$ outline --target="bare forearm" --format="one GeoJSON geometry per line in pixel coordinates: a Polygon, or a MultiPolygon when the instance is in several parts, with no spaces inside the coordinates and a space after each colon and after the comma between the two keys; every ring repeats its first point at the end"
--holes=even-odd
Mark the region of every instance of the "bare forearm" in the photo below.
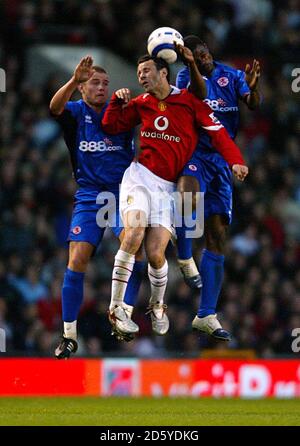
{"type": "Polygon", "coordinates": [[[190,90],[197,98],[202,100],[206,98],[207,92],[205,80],[203,78],[195,62],[191,62],[193,63],[189,63],[190,79],[190,90]]]}
{"type": "Polygon", "coordinates": [[[260,94],[258,90],[254,90],[250,92],[250,93],[247,97],[247,105],[249,109],[253,110],[259,107],[260,101],[260,94]]]}
{"type": "Polygon", "coordinates": [[[72,95],[78,87],[79,83],[75,80],[74,75],[66,84],[57,91],[51,100],[50,105],[50,111],[55,115],[59,115],[63,112],[65,105],[70,99],[72,95]]]}

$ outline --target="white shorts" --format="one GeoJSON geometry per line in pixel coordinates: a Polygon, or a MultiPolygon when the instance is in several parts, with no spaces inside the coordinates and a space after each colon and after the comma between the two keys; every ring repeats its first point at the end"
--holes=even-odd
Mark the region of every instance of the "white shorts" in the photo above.
{"type": "Polygon", "coordinates": [[[120,194],[120,211],[122,218],[128,211],[135,210],[139,210],[144,212],[146,216],[148,226],[162,226],[169,230],[173,235],[174,231],[174,199],[172,195],[176,188],[176,184],[163,179],[157,176],[144,166],[137,162],[132,162],[130,166],[125,171],[121,185],[120,194]]]}

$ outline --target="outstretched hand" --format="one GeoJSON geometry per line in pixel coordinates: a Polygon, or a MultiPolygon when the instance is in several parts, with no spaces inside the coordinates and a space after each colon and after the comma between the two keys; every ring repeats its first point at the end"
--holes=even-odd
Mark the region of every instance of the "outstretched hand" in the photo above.
{"type": "Polygon", "coordinates": [[[76,82],[81,83],[85,82],[89,80],[93,74],[92,65],[93,67],[93,59],[91,56],[87,56],[83,58],[82,58],[78,65],[76,67],[74,73],[74,77],[76,81],[76,82]]]}
{"type": "Polygon", "coordinates": [[[259,62],[255,58],[251,69],[250,64],[247,64],[245,68],[245,79],[251,91],[255,90],[260,76],[260,66],[259,62]]]}
{"type": "Polygon", "coordinates": [[[194,57],[192,51],[188,48],[182,45],[177,43],[176,41],[173,42],[174,46],[174,47],[178,55],[180,55],[181,58],[184,63],[188,65],[189,64],[194,62],[194,57]]]}

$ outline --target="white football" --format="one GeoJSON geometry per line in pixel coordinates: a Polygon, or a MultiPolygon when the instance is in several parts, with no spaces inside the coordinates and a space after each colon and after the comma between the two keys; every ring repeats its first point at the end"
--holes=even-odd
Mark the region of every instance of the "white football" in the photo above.
{"type": "Polygon", "coordinates": [[[147,47],[148,53],[152,56],[160,57],[167,61],[167,62],[171,64],[177,61],[177,54],[174,48],[174,41],[179,44],[184,45],[183,38],[181,34],[176,30],[172,28],[168,27],[161,27],[154,30],[150,35],[148,39],[147,47]]]}

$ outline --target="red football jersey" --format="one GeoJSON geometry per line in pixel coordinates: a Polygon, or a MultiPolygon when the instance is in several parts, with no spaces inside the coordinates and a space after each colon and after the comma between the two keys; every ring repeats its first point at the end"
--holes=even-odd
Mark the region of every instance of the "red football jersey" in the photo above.
{"type": "Polygon", "coordinates": [[[113,134],[130,130],[141,123],[140,138],[141,151],[138,161],[159,177],[175,183],[179,174],[192,155],[198,140],[198,128],[203,127],[211,137],[213,146],[219,151],[230,165],[237,164],[245,164],[239,149],[232,140],[224,127],[215,117],[210,107],[205,103],[197,98],[186,89],[181,90],[172,86],[172,91],[166,99],[160,100],[148,93],[142,94],[132,100],[124,107],[123,102],[114,94],[105,112],[102,122],[102,127],[105,132],[113,134]]]}

